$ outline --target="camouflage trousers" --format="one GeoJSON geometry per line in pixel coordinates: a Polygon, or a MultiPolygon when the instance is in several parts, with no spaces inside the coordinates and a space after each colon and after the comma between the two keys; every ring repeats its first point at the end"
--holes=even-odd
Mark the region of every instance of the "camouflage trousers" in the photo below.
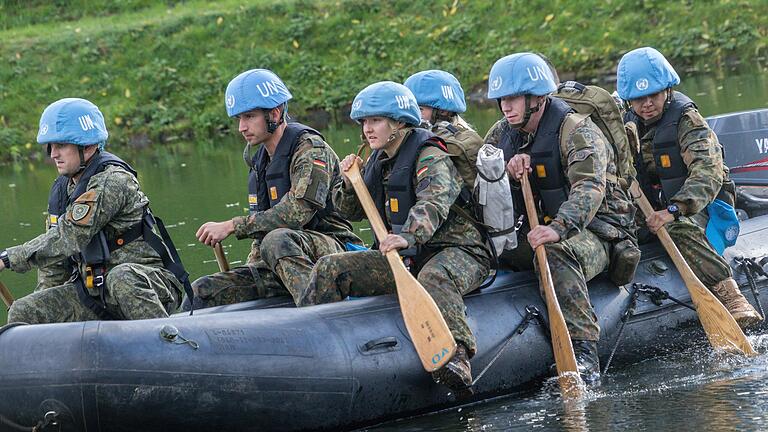
{"type": "MultiPolygon", "coordinates": [[[[468,325],[462,296],[476,289],[488,275],[489,267],[487,260],[480,261],[472,255],[457,247],[450,247],[441,250],[426,261],[418,273],[417,279],[436,302],[455,340],[465,345],[471,357],[476,351],[476,341],[468,325]]],[[[309,283],[298,304],[302,306],[340,301],[349,296],[358,297],[397,293],[393,274],[385,257],[378,251],[370,251],[350,252],[323,257],[317,263],[311,275],[309,283]]]]}
{"type": "MultiPolygon", "coordinates": [[[[166,317],[178,308],[182,289],[181,283],[166,269],[130,263],[124,263],[116,266],[109,271],[105,279],[104,298],[107,309],[116,319],[130,320],[166,317]]],[[[8,322],[25,322],[31,324],[100,320],[98,316],[81,301],[78,293],[80,289],[73,281],[65,284],[36,291],[15,301],[8,312],[8,322]]]]}
{"type": "Polygon", "coordinates": [[[732,271],[726,260],[713,249],[706,237],[705,228],[708,221],[708,215],[703,211],[691,217],[682,217],[677,221],[672,221],[665,225],[669,234],[690,267],[703,284],[710,289],[722,281],[732,277],[732,271]]]}
{"type": "MultiPolygon", "coordinates": [[[[572,339],[595,341],[599,339],[600,330],[596,316],[590,302],[587,282],[608,268],[611,243],[602,240],[589,230],[585,229],[578,234],[565,240],[545,245],[549,266],[556,295],[572,339]]],[[[507,263],[519,270],[533,269],[535,264],[535,255],[525,235],[518,236],[518,245],[516,249],[504,252],[500,258],[500,262],[507,263]]]]}
{"type": "Polygon", "coordinates": [[[343,252],[345,248],[333,237],[316,231],[279,228],[268,233],[264,236],[254,240],[247,264],[225,272],[220,272],[197,279],[191,284],[196,295],[199,299],[195,307],[209,307],[290,294],[297,304],[301,293],[307,285],[313,268],[318,259],[326,255],[343,252]]]}

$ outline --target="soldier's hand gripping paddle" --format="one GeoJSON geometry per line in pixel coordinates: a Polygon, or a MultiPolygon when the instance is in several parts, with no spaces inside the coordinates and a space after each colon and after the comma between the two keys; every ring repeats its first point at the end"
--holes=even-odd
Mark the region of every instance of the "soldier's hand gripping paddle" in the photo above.
{"type": "Polygon", "coordinates": [[[7,307],[10,308],[14,301],[14,299],[12,295],[6,286],[1,282],[0,283],[0,296],[7,307]]]}
{"type": "MultiPolygon", "coordinates": [[[[710,342],[714,348],[748,356],[756,355],[754,349],[733,317],[717,298],[705,287],[688,265],[667,231],[665,227],[661,227],[656,233],[666,251],[671,258],[687,287],[701,323],[710,342]]],[[[637,181],[633,180],[629,189],[630,193],[646,217],[654,213],[652,206],[643,193],[637,181]]]]}
{"type": "MultiPolygon", "coordinates": [[[[581,396],[583,387],[581,381],[570,335],[555,292],[548,263],[545,246],[540,244],[535,251],[539,272],[541,288],[544,293],[550,326],[551,341],[558,374],[558,381],[564,398],[577,398],[581,396]]],[[[537,212],[531,190],[527,173],[522,176],[522,189],[530,227],[532,229],[539,225],[537,212]]]]}
{"type": "MultiPolygon", "coordinates": [[[[395,250],[387,252],[386,257],[394,275],[400,307],[406,327],[425,370],[429,372],[435,371],[447,363],[454,355],[456,348],[456,343],[442,315],[433,299],[413,275],[408,270],[395,250]]],[[[356,162],[344,174],[350,181],[379,242],[384,241],[388,233],[368,190],[360,174],[359,166],[356,162]]]]}
{"type": "Polygon", "coordinates": [[[228,261],[221,245],[221,243],[216,243],[214,246],[214,252],[219,269],[222,272],[226,272],[230,270],[230,267],[228,261]]]}
{"type": "MultiPolygon", "coordinates": [[[[752,346],[732,316],[717,298],[709,291],[692,271],[667,232],[665,226],[658,230],[657,235],[668,254],[671,258],[688,289],[693,303],[708,339],[713,347],[750,356],[756,355],[752,346]]],[[[630,194],[646,217],[650,216],[654,211],[637,181],[633,180],[629,189],[630,194]]],[[[636,125],[632,122],[628,122],[625,126],[628,139],[634,154],[638,155],[640,151],[640,145],[636,125]]]]}

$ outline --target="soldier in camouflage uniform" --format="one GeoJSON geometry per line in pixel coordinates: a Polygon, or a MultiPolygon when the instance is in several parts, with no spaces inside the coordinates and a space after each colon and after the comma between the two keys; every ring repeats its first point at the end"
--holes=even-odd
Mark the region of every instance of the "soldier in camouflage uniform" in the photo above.
{"type": "Polygon", "coordinates": [[[428,70],[414,74],[403,83],[415,96],[421,112],[422,126],[429,130],[445,141],[450,154],[454,156],[453,160],[467,188],[467,192],[471,193],[477,172],[476,167],[477,154],[484,141],[471,126],[459,115],[466,111],[466,104],[462,87],[458,80],[450,73],[439,70],[428,70]]]}
{"type": "Polygon", "coordinates": [[[252,250],[245,266],[203,277],[192,283],[200,306],[212,306],[288,294],[297,302],[308,280],[315,262],[322,256],[345,251],[345,243],[361,245],[362,241],[353,233],[351,225],[335,212],[329,192],[333,184],[341,182],[338,157],[317,131],[300,123],[286,123],[287,101],[293,96],[277,75],[263,68],[244,72],[231,81],[226,90],[225,103],[228,114],[239,119],[239,129],[246,141],[246,163],[250,166],[249,185],[249,204],[251,212],[248,217],[238,217],[222,222],[209,222],[202,225],[196,235],[202,243],[213,246],[233,233],[238,239],[253,238],[252,250]],[[262,144],[253,158],[249,157],[251,148],[262,144]]]}
{"type": "MultiPolygon", "coordinates": [[[[327,303],[341,300],[349,296],[362,296],[394,293],[396,289],[393,275],[383,253],[398,249],[406,258],[411,270],[436,302],[458,344],[456,354],[445,366],[432,374],[435,381],[454,389],[465,389],[472,381],[469,359],[476,351],[475,339],[467,323],[462,296],[477,288],[489,273],[489,254],[479,232],[474,225],[451,210],[462,188],[462,180],[453,164],[443,141],[429,131],[413,127],[420,123],[419,109],[414,96],[405,86],[387,81],[370,85],[358,94],[353,103],[351,117],[362,124],[363,136],[373,151],[363,170],[363,176],[382,217],[391,234],[373,251],[350,252],[321,258],[313,270],[310,282],[301,304],[327,303]]],[[[353,220],[360,220],[366,216],[347,178],[333,190],[334,202],[341,213],[353,220]]],[[[342,171],[361,161],[356,155],[349,155],[341,163],[342,171]]]]}
{"type": "Polygon", "coordinates": [[[518,53],[499,59],[490,71],[488,97],[497,100],[505,118],[495,124],[487,134],[485,141],[502,149],[508,162],[507,169],[513,181],[513,194],[520,195],[519,180],[532,171],[531,184],[544,223],[531,230],[528,223],[523,225],[518,247],[502,257],[518,269],[532,269],[533,249],[543,244],[546,249],[554,287],[571,336],[580,372],[586,383],[598,384],[600,372],[597,347],[600,331],[589,297],[587,282],[610,267],[615,254],[627,247],[637,250],[634,235],[634,209],[625,192],[619,185],[614,151],[600,130],[588,117],[579,115],[565,102],[549,94],[557,90],[551,71],[540,56],[530,53],[518,53]]]}
{"type": "Polygon", "coordinates": [[[662,54],[649,46],[628,52],[621,60],[617,69],[617,91],[622,100],[628,101],[628,111],[624,120],[634,122],[638,127],[640,142],[639,155],[635,157],[638,177],[645,194],[657,211],[645,221],[650,231],[655,233],[660,227],[664,226],[699,279],[717,296],[743,328],[759,322],[762,318],[743,296],[733,278],[731,269],[720,253],[715,251],[705,232],[709,219],[708,206],[717,199],[732,208],[735,202],[735,187],[723,162],[722,147],[714,133],[688,97],[671,89],[680,82],[679,76],[662,54]]]}
{"type": "MultiPolygon", "coordinates": [[[[140,189],[135,172],[128,164],[103,150],[108,135],[102,114],[95,105],[85,100],[69,98],[57,101],[46,108],[41,118],[37,142],[48,145],[48,152],[55,163],[60,176],[55,182],[49,199],[50,227],[45,233],[21,245],[0,252],[0,270],[7,268],[20,273],[35,267],[48,270],[51,277],[41,283],[51,285],[57,281],[57,286],[46,286],[14,302],[8,313],[8,322],[46,323],[106,319],[140,319],[166,317],[178,307],[183,283],[170,271],[164,268],[170,246],[152,231],[154,220],[148,210],[149,201],[140,189]],[[65,280],[61,275],[64,262],[71,277],[65,280]]],[[[179,277],[186,281],[186,275],[181,267],[179,277]]]]}

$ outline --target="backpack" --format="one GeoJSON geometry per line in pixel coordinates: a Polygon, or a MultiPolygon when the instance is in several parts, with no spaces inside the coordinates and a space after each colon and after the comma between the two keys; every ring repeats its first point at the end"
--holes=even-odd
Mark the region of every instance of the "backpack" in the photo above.
{"type": "Polygon", "coordinates": [[[453,163],[468,189],[472,191],[477,175],[477,170],[476,163],[478,151],[483,146],[483,139],[473,129],[461,129],[446,121],[439,122],[430,130],[445,141],[453,163]]]}
{"type": "Polygon", "coordinates": [[[589,85],[584,85],[574,81],[567,81],[559,85],[557,90],[553,95],[569,104],[577,113],[588,115],[609,141],[613,148],[616,159],[618,181],[625,190],[630,185],[627,179],[636,177],[636,171],[633,161],[633,156],[625,129],[621,111],[610,93],[601,87],[589,85]]]}

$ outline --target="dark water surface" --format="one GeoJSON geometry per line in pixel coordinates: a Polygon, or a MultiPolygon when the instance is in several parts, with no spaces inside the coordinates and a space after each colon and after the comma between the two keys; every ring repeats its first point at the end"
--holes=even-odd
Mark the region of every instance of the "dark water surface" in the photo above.
{"type": "MultiPolygon", "coordinates": [[[[526,430],[768,430],[768,356],[762,355],[753,360],[713,357],[705,347],[698,350],[647,361],[615,371],[605,379],[603,387],[579,404],[566,409],[559,398],[554,398],[546,391],[515,395],[468,407],[446,411],[439,414],[385,424],[369,430],[445,431],[526,430]]],[[[139,152],[117,152],[138,169],[143,189],[150,199],[153,212],[164,219],[192,279],[218,270],[211,249],[198,243],[193,234],[203,222],[225,220],[245,213],[247,205],[247,169],[242,159],[243,144],[236,135],[214,147],[190,143],[149,149],[139,152]]],[[[43,232],[48,190],[57,173],[49,163],[22,163],[0,167],[0,249],[26,241],[43,232]]],[[[697,102],[704,116],[768,106],[768,81],[763,70],[754,69],[748,73],[725,72],[685,79],[680,88],[697,102]]],[[[353,152],[359,141],[359,129],[353,125],[322,131],[340,157],[353,152]]],[[[0,277],[16,298],[31,292],[35,284],[35,271],[22,275],[4,270],[0,277]]],[[[482,135],[499,116],[495,109],[470,109],[466,116],[482,135]]],[[[249,242],[229,238],[224,243],[231,264],[242,262],[247,255],[249,242]]],[[[760,336],[754,340],[757,349],[765,353],[768,341],[760,336]]],[[[370,240],[368,225],[358,225],[361,235],[370,240]]],[[[6,321],[5,308],[0,308],[0,324],[6,321]]]]}

